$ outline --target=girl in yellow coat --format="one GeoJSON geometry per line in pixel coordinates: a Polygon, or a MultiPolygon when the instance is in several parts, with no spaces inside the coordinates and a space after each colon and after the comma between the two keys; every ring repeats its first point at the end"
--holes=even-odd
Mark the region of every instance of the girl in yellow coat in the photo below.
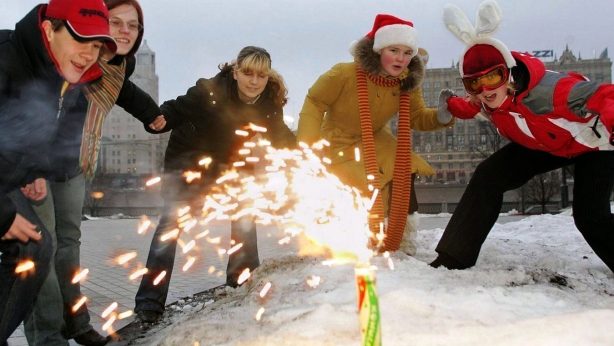
{"type": "Polygon", "coordinates": [[[337,64],[321,76],[309,90],[300,114],[297,137],[299,141],[312,144],[322,138],[330,142],[331,171],[345,183],[358,188],[369,198],[376,191],[377,198],[370,215],[372,231],[378,231],[381,224],[386,225],[386,236],[381,250],[395,251],[400,249],[411,255],[415,254],[415,233],[417,224],[407,214],[416,210],[417,206],[411,178],[411,174],[433,175],[433,169],[419,156],[411,152],[411,128],[424,131],[440,129],[451,124],[452,120],[445,107],[445,101],[449,95],[441,95],[439,100],[444,100],[442,110],[426,108],[420,88],[424,74],[423,60],[417,55],[418,50],[416,33],[411,22],[402,20],[390,15],[381,14],[376,17],[373,29],[352,47],[354,62],[337,64]],[[397,137],[393,136],[388,125],[391,118],[396,114],[400,115],[397,137]],[[355,159],[355,148],[360,150],[360,161],[355,159]]]}

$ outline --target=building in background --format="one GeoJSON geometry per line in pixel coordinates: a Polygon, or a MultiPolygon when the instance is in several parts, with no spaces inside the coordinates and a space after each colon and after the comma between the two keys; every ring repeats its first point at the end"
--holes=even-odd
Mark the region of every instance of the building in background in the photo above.
{"type": "MultiPolygon", "coordinates": [[[[170,133],[158,135],[150,134],[144,130],[142,123],[119,107],[115,106],[104,122],[102,137],[102,146],[98,166],[97,174],[102,176],[129,177],[141,177],[159,175],[162,171],[164,154],[170,133]]],[[[158,77],[156,73],[155,54],[145,40],[136,54],[137,62],[136,67],[131,80],[151,96],[158,103],[158,77]]]]}

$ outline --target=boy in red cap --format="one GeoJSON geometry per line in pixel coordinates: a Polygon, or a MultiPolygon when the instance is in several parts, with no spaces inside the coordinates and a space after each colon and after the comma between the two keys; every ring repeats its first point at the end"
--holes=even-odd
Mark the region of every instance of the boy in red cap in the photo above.
{"type": "Polygon", "coordinates": [[[475,264],[481,247],[497,218],[501,208],[504,192],[520,187],[536,175],[574,164],[573,216],[576,226],[589,244],[610,270],[614,271],[614,218],[610,209],[610,198],[614,184],[614,85],[595,83],[578,74],[547,71],[540,60],[530,55],[508,50],[504,44],[490,36],[499,23],[501,13],[496,1],[485,1],[480,6],[476,28],[472,27],[462,11],[454,6],[448,6],[444,13],[444,20],[448,28],[468,45],[459,62],[460,73],[470,101],[455,96],[448,100],[448,110],[458,118],[470,118],[480,112],[490,119],[500,134],[512,141],[479,164],[436,249],[440,256],[430,265],[458,269],[468,268],[475,264]]]}
{"type": "Polygon", "coordinates": [[[11,334],[29,312],[39,289],[47,274],[51,253],[51,237],[33,212],[24,197],[39,200],[46,196],[46,187],[43,179],[47,165],[47,150],[57,131],[59,123],[79,92],[79,86],[94,81],[102,75],[96,63],[102,46],[106,44],[109,50],[115,52],[116,44],[109,34],[108,12],[102,0],[51,0],[49,4],[38,5],[16,25],[14,30],[0,30],[0,150],[0,250],[1,254],[0,265],[0,345],[4,345],[11,334]],[[19,263],[26,263],[35,265],[20,273],[15,272],[19,263]]]}

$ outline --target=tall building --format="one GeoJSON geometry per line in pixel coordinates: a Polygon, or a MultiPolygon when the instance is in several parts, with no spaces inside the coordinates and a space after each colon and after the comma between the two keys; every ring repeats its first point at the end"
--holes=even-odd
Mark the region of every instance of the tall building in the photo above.
{"type": "MultiPolygon", "coordinates": [[[[98,173],[106,175],[112,174],[149,175],[157,175],[162,171],[164,154],[169,137],[169,133],[158,135],[150,134],[144,130],[143,125],[140,121],[124,111],[121,107],[115,106],[104,122],[102,136],[102,147],[99,160],[98,173]]],[[[158,103],[158,79],[155,68],[155,54],[144,40],[136,55],[137,61],[135,71],[131,77],[132,81],[151,96],[158,103]]]]}
{"type": "MultiPolygon", "coordinates": [[[[460,120],[451,128],[435,132],[413,132],[413,147],[416,152],[421,154],[435,169],[437,173],[432,177],[420,177],[418,182],[427,183],[465,184],[469,180],[478,163],[500,146],[503,139],[497,134],[488,121],[474,120],[460,120]]],[[[590,59],[582,59],[580,53],[576,57],[567,46],[559,58],[549,51],[553,61],[545,61],[546,69],[558,71],[576,71],[597,82],[612,82],[612,62],[608,56],[607,47],[600,55],[590,59]]],[[[424,99],[428,106],[437,107],[439,92],[445,88],[451,89],[459,96],[466,95],[459,75],[458,64],[453,62],[451,67],[427,69],[423,87],[424,99]]]]}

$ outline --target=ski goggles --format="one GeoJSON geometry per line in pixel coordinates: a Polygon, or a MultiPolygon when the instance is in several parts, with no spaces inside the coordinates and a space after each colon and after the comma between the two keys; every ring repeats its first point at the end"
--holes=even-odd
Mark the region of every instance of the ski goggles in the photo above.
{"type": "Polygon", "coordinates": [[[503,85],[508,81],[509,73],[509,69],[503,64],[501,64],[480,72],[461,78],[466,91],[470,94],[475,95],[479,94],[485,90],[493,90],[503,85]]]}

